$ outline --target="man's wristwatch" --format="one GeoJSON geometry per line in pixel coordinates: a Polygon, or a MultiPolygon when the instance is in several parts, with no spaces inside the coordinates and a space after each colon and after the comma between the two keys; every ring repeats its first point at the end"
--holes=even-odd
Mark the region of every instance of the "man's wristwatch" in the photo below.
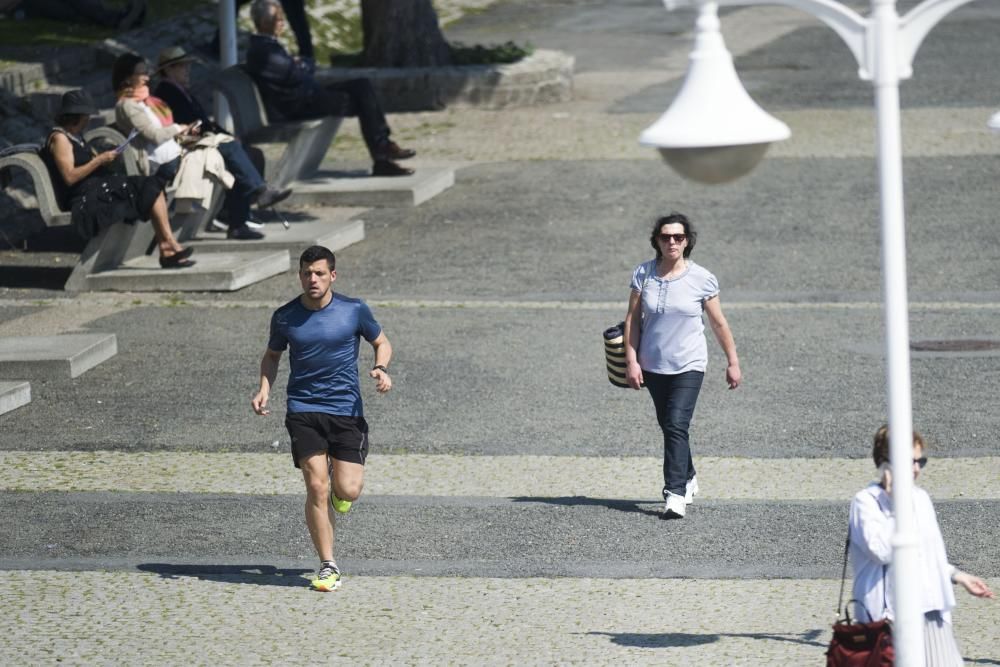
{"type": "Polygon", "coordinates": [[[380,370],[385,373],[387,374],[388,370],[386,366],[382,365],[376,365],[372,368],[373,372],[375,370],[380,370]]]}

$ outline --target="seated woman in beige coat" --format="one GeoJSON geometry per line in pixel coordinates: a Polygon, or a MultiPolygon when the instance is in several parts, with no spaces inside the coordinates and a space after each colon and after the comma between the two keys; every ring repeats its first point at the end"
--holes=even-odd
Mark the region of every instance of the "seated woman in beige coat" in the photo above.
{"type": "MultiPolygon", "coordinates": [[[[148,67],[142,56],[126,52],[117,58],[112,69],[112,82],[117,98],[115,110],[116,123],[123,132],[139,131],[138,145],[144,170],[166,183],[172,182],[181,170],[181,161],[186,152],[184,146],[197,144],[201,147],[220,141],[232,141],[226,136],[199,137],[196,126],[174,122],[171,108],[161,100],[150,95],[148,67]]],[[[231,173],[220,153],[200,163],[209,166],[216,165],[224,174],[215,174],[221,182],[229,188],[227,195],[227,208],[230,212],[239,211],[241,215],[231,216],[227,237],[232,239],[247,240],[262,239],[264,235],[246,226],[250,205],[256,199],[270,191],[257,174],[257,180],[249,179],[242,173],[231,173]]],[[[216,148],[208,146],[200,149],[218,153],[216,148]]],[[[192,178],[198,180],[201,176],[193,173],[192,178]]]]}

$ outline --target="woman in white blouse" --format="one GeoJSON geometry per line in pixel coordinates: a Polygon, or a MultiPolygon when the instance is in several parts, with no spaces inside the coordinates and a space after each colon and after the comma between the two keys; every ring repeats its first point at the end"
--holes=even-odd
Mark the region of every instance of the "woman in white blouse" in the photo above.
{"type": "MultiPolygon", "coordinates": [[[[857,493],[851,503],[849,519],[850,539],[850,556],[854,573],[853,598],[857,601],[855,613],[860,621],[871,621],[894,617],[892,606],[893,590],[889,570],[892,554],[891,540],[894,530],[894,521],[891,472],[889,466],[889,444],[888,427],[882,426],[874,436],[872,455],[880,474],[880,480],[872,483],[857,493]]],[[[964,664],[952,631],[951,612],[956,603],[952,584],[959,584],[976,597],[993,598],[994,594],[982,579],[961,571],[948,563],[944,544],[930,497],[923,489],[913,486],[914,514],[918,531],[920,552],[919,561],[921,572],[914,585],[920,587],[921,609],[925,616],[924,633],[926,664],[930,667],[941,667],[964,664]]],[[[921,435],[914,431],[913,472],[915,481],[927,461],[925,444],[921,435]]]]}

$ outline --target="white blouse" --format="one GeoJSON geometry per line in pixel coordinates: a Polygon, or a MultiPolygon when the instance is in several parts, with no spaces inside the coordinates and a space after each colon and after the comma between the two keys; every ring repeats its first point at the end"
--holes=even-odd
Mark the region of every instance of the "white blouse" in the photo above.
{"type": "MultiPolygon", "coordinates": [[[[855,605],[855,615],[861,621],[876,620],[887,617],[893,619],[893,587],[891,566],[892,550],[891,540],[895,529],[892,499],[876,481],[855,494],[849,512],[850,556],[854,573],[853,596],[865,609],[864,615],[859,605],[855,605]]],[[[949,563],[931,499],[924,489],[914,486],[912,497],[919,544],[917,578],[912,584],[919,589],[922,613],[940,611],[944,620],[950,623],[955,599],[951,577],[956,569],[949,563]]]]}

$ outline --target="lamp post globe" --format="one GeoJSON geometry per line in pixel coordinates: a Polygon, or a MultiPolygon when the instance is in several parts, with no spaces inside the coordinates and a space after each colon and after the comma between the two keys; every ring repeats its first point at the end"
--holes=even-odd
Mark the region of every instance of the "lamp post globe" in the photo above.
{"type": "Polygon", "coordinates": [[[1000,111],[998,111],[990,118],[987,124],[988,128],[992,130],[993,132],[1000,133],[1000,111]]]}
{"type": "Polygon", "coordinates": [[[771,143],[789,138],[792,133],[786,125],[763,110],[748,94],[739,79],[721,34],[716,2],[700,3],[694,45],[687,74],[679,93],[667,111],[640,135],[640,143],[657,149],[665,161],[683,177],[702,183],[713,184],[728,182],[747,174],[760,162],[771,143]]]}

